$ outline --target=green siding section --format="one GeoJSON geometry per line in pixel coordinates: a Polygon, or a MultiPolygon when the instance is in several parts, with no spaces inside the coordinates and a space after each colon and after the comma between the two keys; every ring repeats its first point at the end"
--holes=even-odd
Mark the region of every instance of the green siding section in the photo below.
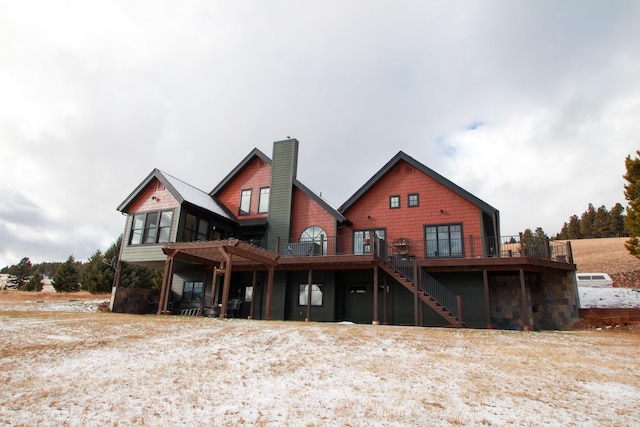
{"type": "Polygon", "coordinates": [[[274,142],[272,162],[272,171],[269,202],[268,227],[268,232],[269,242],[268,249],[275,250],[275,242],[278,237],[285,242],[289,237],[292,213],[293,191],[293,182],[296,175],[297,166],[298,142],[295,138],[287,140],[274,142]]]}
{"type": "MultiPolygon", "coordinates": [[[[335,321],[335,271],[312,271],[312,278],[313,284],[318,284],[322,285],[323,302],[322,306],[311,306],[311,319],[314,321],[335,321]]],[[[308,271],[296,271],[288,273],[288,281],[285,305],[285,320],[296,320],[301,321],[305,320],[307,313],[307,305],[299,305],[299,286],[308,284],[308,271]]]]}
{"type": "Polygon", "coordinates": [[[466,327],[475,328],[482,328],[486,327],[488,319],[486,311],[486,303],[484,291],[484,285],[482,272],[461,272],[459,273],[430,273],[434,278],[455,293],[462,296],[463,300],[463,320],[466,327]]]}

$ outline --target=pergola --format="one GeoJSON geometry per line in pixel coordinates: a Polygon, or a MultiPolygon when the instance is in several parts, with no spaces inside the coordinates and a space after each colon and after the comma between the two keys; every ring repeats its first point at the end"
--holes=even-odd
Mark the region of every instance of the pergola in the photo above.
{"type": "Polygon", "coordinates": [[[234,264],[254,265],[259,264],[268,270],[268,278],[266,308],[266,319],[270,319],[271,302],[275,269],[279,255],[275,253],[235,239],[201,242],[166,243],[163,247],[163,251],[167,256],[165,263],[164,274],[157,314],[166,313],[173,280],[174,259],[180,259],[205,266],[213,271],[213,277],[212,304],[217,292],[218,276],[224,276],[223,288],[220,313],[220,318],[226,318],[229,295],[231,274],[234,264]]]}

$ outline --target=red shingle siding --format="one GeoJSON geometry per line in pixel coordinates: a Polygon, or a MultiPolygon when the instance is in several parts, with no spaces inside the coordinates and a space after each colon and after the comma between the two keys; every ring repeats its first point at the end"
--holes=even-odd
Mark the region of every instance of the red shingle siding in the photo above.
{"type": "MultiPolygon", "coordinates": [[[[291,239],[299,239],[303,231],[310,226],[319,226],[324,230],[329,238],[333,238],[335,231],[335,218],[314,200],[306,194],[297,188],[294,189],[292,225],[291,226],[291,239]]],[[[329,247],[332,247],[333,242],[329,242],[329,247]]]]}
{"type": "Polygon", "coordinates": [[[219,193],[217,197],[219,201],[225,205],[233,214],[237,216],[239,212],[241,191],[247,189],[252,189],[251,195],[250,214],[241,216],[238,219],[244,219],[265,218],[267,213],[257,214],[258,209],[260,188],[269,187],[271,179],[271,165],[256,157],[252,162],[250,162],[244,170],[219,193]]]}
{"type": "Polygon", "coordinates": [[[476,237],[481,237],[480,209],[468,201],[404,162],[400,162],[397,166],[377,182],[370,191],[357,201],[355,205],[348,209],[344,214],[353,224],[350,231],[363,229],[386,228],[388,242],[400,237],[414,240],[422,240],[424,236],[424,225],[462,223],[464,236],[472,235],[476,237]],[[408,207],[408,194],[419,193],[419,207],[408,207]],[[400,208],[392,210],[389,206],[389,198],[393,195],[400,195],[400,208]]]}
{"type": "Polygon", "coordinates": [[[156,178],[150,184],[136,199],[131,205],[128,211],[131,213],[163,210],[172,209],[178,207],[179,203],[173,196],[168,189],[161,184],[156,178]]]}

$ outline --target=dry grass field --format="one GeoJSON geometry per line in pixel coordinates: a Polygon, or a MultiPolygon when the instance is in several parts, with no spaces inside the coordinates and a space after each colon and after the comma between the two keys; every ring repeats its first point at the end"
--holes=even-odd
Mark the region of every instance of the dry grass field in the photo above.
{"type": "Polygon", "coordinates": [[[635,287],[640,286],[640,259],[633,256],[628,252],[624,245],[627,238],[606,238],[604,239],[593,239],[571,240],[571,245],[575,261],[579,272],[602,272],[610,274],[618,287],[635,287]]]}
{"type": "Polygon", "coordinates": [[[374,326],[367,325],[221,320],[200,317],[146,316],[96,312],[91,313],[3,310],[0,302],[0,383],[0,424],[19,426],[76,426],[253,425],[261,426],[384,425],[456,426],[469,425],[561,425],[565,426],[634,425],[640,418],[640,372],[636,367],[640,356],[640,334],[621,331],[530,332],[374,326]]]}

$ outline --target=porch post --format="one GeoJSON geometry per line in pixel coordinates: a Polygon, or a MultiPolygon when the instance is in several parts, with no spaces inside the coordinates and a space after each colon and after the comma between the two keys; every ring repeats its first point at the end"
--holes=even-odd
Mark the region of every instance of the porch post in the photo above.
{"type": "Polygon", "coordinates": [[[157,314],[161,314],[167,311],[167,307],[169,302],[169,297],[172,286],[173,274],[174,254],[168,255],[165,261],[165,266],[162,285],[160,295],[157,314]]]}
{"type": "Polygon", "coordinates": [[[418,270],[417,265],[414,261],[413,269],[414,279],[414,322],[415,326],[420,326],[420,320],[419,311],[418,286],[418,270]]]}
{"type": "Polygon", "coordinates": [[[257,273],[256,269],[253,270],[252,283],[252,294],[250,304],[250,313],[248,319],[254,319],[254,304],[256,292],[257,278],[257,273]]]}
{"type": "Polygon", "coordinates": [[[216,299],[218,290],[218,284],[219,272],[217,267],[214,267],[213,271],[212,286],[212,293],[211,302],[212,310],[214,306],[215,307],[216,303],[216,299]]]}
{"type": "Polygon", "coordinates": [[[374,265],[373,272],[373,311],[374,311],[372,325],[378,325],[380,324],[378,316],[378,311],[379,307],[378,300],[379,276],[378,267],[374,265]]]}
{"type": "Polygon", "coordinates": [[[523,330],[528,331],[532,331],[532,322],[529,315],[528,303],[527,302],[526,287],[523,269],[520,269],[519,271],[521,290],[522,295],[523,325],[523,330]]]}
{"type": "Polygon", "coordinates": [[[265,312],[265,320],[271,320],[271,307],[273,287],[275,268],[274,266],[269,266],[268,274],[267,295],[266,305],[265,312]]]}
{"type": "Polygon", "coordinates": [[[486,269],[483,272],[484,291],[485,295],[485,307],[487,319],[486,329],[493,329],[491,310],[490,293],[488,279],[488,273],[486,269]]]}
{"type": "Polygon", "coordinates": [[[224,256],[226,260],[226,266],[224,274],[223,292],[222,297],[220,314],[219,318],[223,320],[226,316],[230,289],[230,283],[232,268],[232,263],[233,255],[224,252],[224,256]]]}
{"type": "Polygon", "coordinates": [[[385,273],[383,276],[383,285],[384,289],[383,296],[383,324],[387,325],[388,323],[388,298],[387,285],[388,287],[387,280],[387,276],[385,273]]]}
{"type": "Polygon", "coordinates": [[[308,272],[307,298],[307,311],[305,321],[310,323],[311,319],[311,314],[312,292],[312,286],[313,281],[312,274],[312,269],[309,269],[308,272]]]}

